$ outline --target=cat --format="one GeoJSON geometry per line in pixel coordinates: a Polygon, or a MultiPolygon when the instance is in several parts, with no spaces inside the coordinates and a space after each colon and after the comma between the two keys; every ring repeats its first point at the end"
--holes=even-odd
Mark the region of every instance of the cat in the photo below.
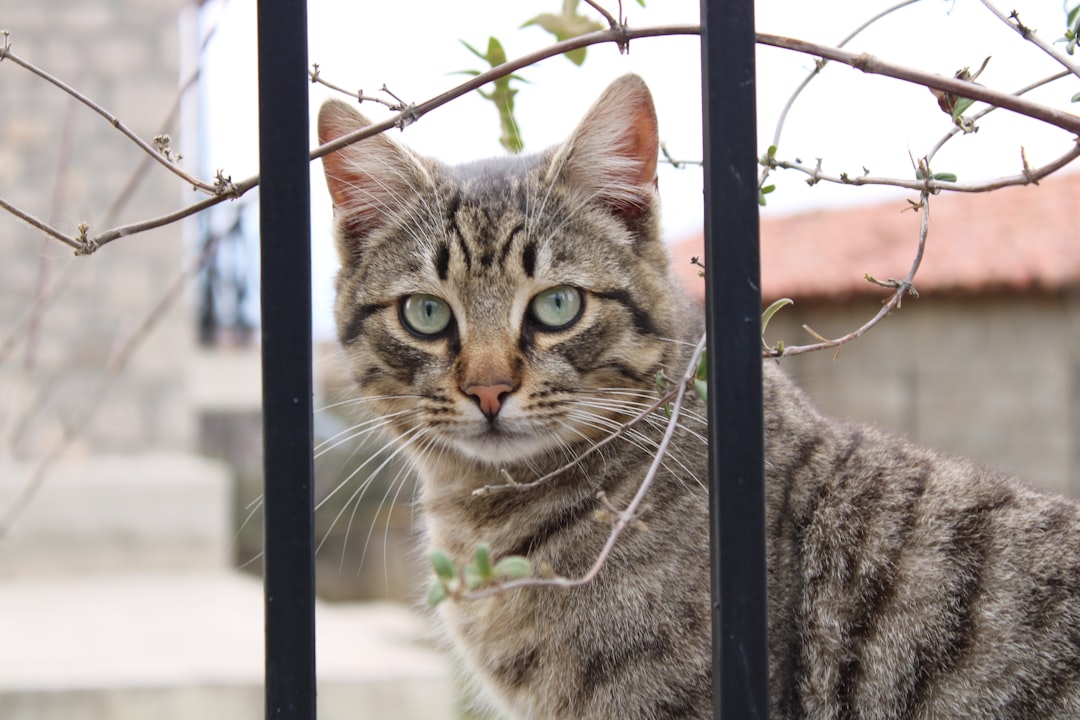
{"type": "MultiPolygon", "coordinates": [[[[565,143],[537,155],[487,160],[451,167],[418,155],[381,134],[325,156],[324,167],[333,202],[341,269],[337,279],[336,326],[358,393],[385,423],[417,473],[429,542],[464,566],[479,543],[489,543],[494,558],[523,554],[538,574],[546,567],[572,578],[587,572],[611,531],[597,512],[626,506],[651,462],[667,422],[660,410],[596,453],[581,453],[656,401],[658,376],[680,378],[702,332],[701,311],[688,301],[673,279],[659,227],[657,120],[649,91],[642,79],[630,74],[613,81],[565,143]],[[473,492],[485,486],[533,480],[579,457],[577,465],[527,490],[473,492]]],[[[921,449],[872,429],[827,419],[768,360],[764,369],[771,716],[775,718],[1080,718],[1080,504],[1029,490],[1019,482],[921,449]]],[[[712,717],[705,411],[699,399],[689,396],[661,472],[650,489],[641,527],[624,532],[597,578],[580,588],[520,588],[478,601],[447,601],[437,608],[438,623],[495,713],[517,719],[665,720],[712,717]]],[[[324,143],[370,123],[348,104],[331,100],[319,112],[319,140],[324,143]]]]}

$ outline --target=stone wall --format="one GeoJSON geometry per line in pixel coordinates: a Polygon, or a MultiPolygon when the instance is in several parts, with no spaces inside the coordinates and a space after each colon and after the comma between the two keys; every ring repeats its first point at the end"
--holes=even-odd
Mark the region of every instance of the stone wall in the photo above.
{"type": "MultiPolygon", "coordinates": [[[[916,442],[1017,474],[1046,489],[1080,497],[1080,304],[1074,296],[1008,293],[974,298],[927,297],[905,300],[902,308],[866,335],[843,348],[837,356],[828,351],[784,359],[782,367],[808,391],[820,409],[833,416],[867,422],[910,437],[916,442]]],[[[781,338],[790,346],[814,341],[801,327],[804,322],[828,338],[847,333],[872,316],[880,307],[876,299],[861,298],[841,304],[803,303],[782,310],[769,325],[769,343],[781,338]]]]}
{"type": "MultiPolygon", "coordinates": [[[[77,454],[189,449],[194,437],[195,420],[186,397],[185,367],[194,345],[190,294],[170,308],[100,403],[92,398],[119,348],[143,320],[186,261],[180,226],[176,225],[120,240],[89,257],[73,257],[70,250],[6,213],[0,214],[0,353],[0,458],[31,459],[47,452],[67,428],[78,426],[77,454]],[[56,282],[65,289],[30,322],[25,320],[40,292],[56,282]],[[89,421],[80,420],[88,403],[97,408],[89,421]]],[[[0,63],[0,197],[74,235],[79,222],[89,222],[91,233],[172,210],[196,197],[184,183],[155,164],[118,215],[107,215],[144,155],[101,117],[11,61],[0,63]]],[[[89,96],[146,140],[156,135],[178,89],[180,0],[46,0],[6,3],[0,16],[0,27],[9,31],[12,50],[89,96]]]]}

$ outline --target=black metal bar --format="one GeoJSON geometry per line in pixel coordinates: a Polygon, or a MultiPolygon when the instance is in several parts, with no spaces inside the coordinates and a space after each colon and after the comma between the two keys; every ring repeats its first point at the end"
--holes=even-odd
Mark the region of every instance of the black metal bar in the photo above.
{"type": "Polygon", "coordinates": [[[756,169],[755,46],[753,0],[701,0],[704,143],[706,296],[707,313],[710,447],[714,678],[714,717],[746,720],[768,717],[768,670],[764,488],[764,453],[760,327],[761,302],[756,169]]]}
{"type": "Polygon", "coordinates": [[[315,665],[313,504],[311,291],[307,20],[305,0],[259,0],[258,4],[261,268],[261,300],[264,454],[264,540],[266,651],[266,718],[304,720],[315,719],[315,665]]]}

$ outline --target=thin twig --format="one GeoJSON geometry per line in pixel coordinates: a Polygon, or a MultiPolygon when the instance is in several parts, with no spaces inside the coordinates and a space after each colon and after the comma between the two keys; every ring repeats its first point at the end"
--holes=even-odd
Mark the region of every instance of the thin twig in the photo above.
{"type": "Polygon", "coordinates": [[[1027,169],[1018,174],[975,183],[961,183],[930,179],[909,179],[864,175],[852,176],[845,173],[834,175],[823,172],[820,163],[812,166],[800,162],[775,159],[769,161],[772,166],[799,171],[809,176],[808,183],[827,182],[844,185],[860,186],[867,185],[884,185],[919,191],[926,189],[935,194],[944,190],[955,192],[978,193],[993,191],[1004,187],[1029,185],[1061,169],[1080,156],[1080,144],[1074,143],[1067,152],[1039,168],[1027,169]]]}
{"type": "Polygon", "coordinates": [[[65,291],[74,277],[74,268],[83,266],[68,262],[64,268],[35,299],[34,303],[26,309],[0,343],[0,366],[4,363],[16,346],[18,339],[30,324],[37,313],[44,313],[56,298],[65,291]]]}
{"type": "MultiPolygon", "coordinates": [[[[826,60],[822,59],[815,63],[814,67],[791,94],[780,112],[774,132],[772,144],[778,146],[783,127],[787,116],[795,101],[809,84],[824,68],[828,64],[826,60]]],[[[921,0],[905,0],[878,13],[861,24],[839,42],[836,47],[841,48],[845,46],[856,37],[877,22],[902,8],[920,1],[921,0]]]]}
{"type": "Polygon", "coordinates": [[[620,19],[618,20],[594,0],[584,0],[586,4],[590,6],[604,17],[611,29],[617,29],[622,27],[623,23],[621,19],[621,9],[620,12],[620,19]]]}
{"type": "MultiPolygon", "coordinates": [[[[1072,73],[1066,69],[1055,74],[1032,83],[1014,92],[1014,96],[1020,96],[1058,80],[1069,77],[1072,73]]],[[[955,136],[964,132],[959,123],[955,125],[938,141],[926,156],[928,161],[932,160],[945,144],[955,136]]],[[[972,128],[977,121],[999,108],[989,105],[969,115],[964,116],[972,128]]]]}
{"type": "MultiPolygon", "coordinates": [[[[209,194],[217,193],[215,186],[207,183],[185,171],[178,165],[172,162],[121,122],[117,117],[82,93],[44,70],[25,60],[10,50],[10,45],[5,45],[5,50],[0,55],[0,60],[9,60],[50,83],[77,100],[105,119],[119,131],[153,159],[173,173],[198,189],[209,194]]],[[[5,34],[5,44],[8,36],[5,34]]]]}
{"type": "Polygon", "coordinates": [[[592,581],[602,569],[622,533],[637,517],[638,510],[661,467],[677,426],[685,397],[695,377],[701,355],[704,351],[706,339],[703,335],[696,347],[686,371],[678,384],[671,406],[669,421],[651,464],[635,494],[626,507],[615,515],[608,539],[591,567],[585,574],[577,578],[555,577],[531,577],[508,581],[475,591],[464,593],[458,597],[463,600],[478,600],[516,589],[527,587],[557,587],[568,588],[582,586],[592,581]]]}
{"type": "MultiPolygon", "coordinates": [[[[383,121],[345,135],[312,151],[308,158],[314,160],[339,149],[392,128],[406,125],[433,110],[494,80],[547,58],[558,56],[572,50],[593,45],[630,39],[676,35],[697,35],[700,27],[693,25],[671,25],[637,29],[604,30],[560,42],[500,65],[476,76],[443,93],[417,105],[413,105],[383,121]]],[[[169,224],[231,199],[238,199],[259,184],[260,175],[254,175],[244,180],[232,184],[228,192],[209,197],[171,213],[106,231],[88,238],[84,244],[72,245],[79,254],[90,254],[115,240],[169,224]]]]}
{"type": "Polygon", "coordinates": [[[961,97],[982,101],[1015,112],[1080,135],[1080,116],[1027,100],[974,83],[910,68],[885,61],[866,53],[857,54],[810,42],[768,34],[757,33],[757,43],[782,48],[843,63],[870,74],[876,74],[935,89],[961,97]]]}
{"type": "Polygon", "coordinates": [[[379,97],[375,96],[366,95],[363,90],[352,91],[326,80],[321,76],[320,65],[314,62],[310,71],[309,69],[309,77],[312,84],[320,84],[330,89],[355,99],[358,103],[369,102],[374,102],[382,105],[395,112],[399,112],[405,109],[406,105],[399,101],[391,102],[379,97]]]}
{"type": "Polygon", "coordinates": [[[1041,38],[1035,31],[1021,23],[1017,11],[1013,11],[1007,16],[987,0],[980,0],[985,7],[1001,21],[1015,31],[1025,40],[1033,44],[1060,64],[1072,74],[1080,78],[1080,67],[1076,66],[1064,55],[1041,38]]]}
{"type": "MultiPolygon", "coordinates": [[[[832,340],[824,339],[819,343],[797,346],[785,346],[781,349],[777,348],[766,348],[762,354],[766,357],[784,357],[839,347],[852,341],[861,336],[876,325],[894,310],[900,308],[904,295],[915,293],[913,281],[922,261],[929,229],[929,190],[923,189],[920,199],[921,218],[917,251],[907,274],[902,280],[883,283],[868,277],[869,281],[888,287],[895,288],[894,292],[871,319],[855,330],[843,336],[832,340]]],[[[804,325],[805,330],[818,337],[817,333],[804,325]]]]}
{"type": "MultiPolygon", "coordinates": [[[[669,25],[634,29],[622,27],[594,32],[554,44],[502,64],[467,80],[443,93],[394,115],[387,119],[344,135],[312,151],[308,157],[313,160],[394,127],[401,127],[415,121],[427,113],[459,97],[531,64],[583,47],[612,42],[618,43],[649,37],[700,34],[698,25],[669,25]]],[[[805,41],[759,33],[756,40],[760,44],[787,49],[837,61],[870,73],[880,74],[999,106],[1080,135],[1080,117],[975,84],[894,65],[865,54],[859,55],[805,41]]],[[[259,175],[228,186],[227,191],[169,214],[107,231],[89,238],[83,243],[70,240],[57,231],[34,225],[83,254],[88,254],[116,239],[159,227],[230,199],[238,198],[259,184],[259,175]]],[[[964,189],[942,183],[941,188],[964,189]]],[[[26,213],[16,213],[20,218],[27,219],[26,213]]]]}
{"type": "Polygon", "coordinates": [[[8,212],[44,233],[65,244],[72,248],[77,252],[81,250],[83,246],[81,242],[75,239],[71,238],[30,214],[9,203],[0,196],[0,208],[8,212]]]}

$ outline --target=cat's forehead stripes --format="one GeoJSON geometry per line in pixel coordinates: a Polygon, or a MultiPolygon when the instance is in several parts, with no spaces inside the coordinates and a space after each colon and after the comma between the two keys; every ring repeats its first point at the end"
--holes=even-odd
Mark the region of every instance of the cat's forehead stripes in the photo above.
{"type": "Polygon", "coordinates": [[[446,238],[435,247],[432,262],[440,280],[447,281],[456,261],[461,270],[467,275],[510,270],[507,263],[514,258],[520,258],[522,270],[528,278],[535,274],[537,257],[535,242],[524,238],[527,228],[526,218],[523,213],[523,179],[514,172],[513,163],[510,169],[494,176],[479,177],[447,187],[448,200],[444,204],[444,223],[446,238]]]}

